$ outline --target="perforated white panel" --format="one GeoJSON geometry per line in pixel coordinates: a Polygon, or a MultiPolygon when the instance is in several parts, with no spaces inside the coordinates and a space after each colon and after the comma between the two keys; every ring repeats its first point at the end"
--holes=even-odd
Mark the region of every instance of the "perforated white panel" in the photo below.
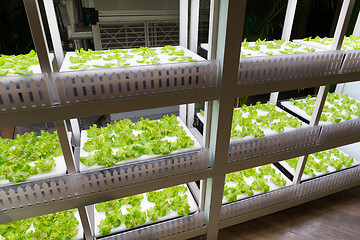
{"type": "Polygon", "coordinates": [[[140,183],[148,182],[152,180],[158,180],[173,176],[181,175],[186,173],[199,171],[207,169],[208,165],[208,150],[202,150],[202,151],[191,153],[178,155],[161,159],[132,164],[124,166],[116,167],[99,171],[82,173],[74,175],[77,188],[80,195],[85,195],[111,189],[133,185],[140,183]]]}
{"type": "Polygon", "coordinates": [[[332,124],[323,126],[320,134],[319,141],[321,143],[322,143],[333,140],[340,139],[344,137],[349,137],[353,136],[360,135],[360,119],[354,119],[352,120],[344,121],[344,122],[336,124],[332,124]]]}
{"type": "Polygon", "coordinates": [[[75,196],[74,184],[71,176],[64,176],[55,178],[30,182],[8,186],[2,187],[0,189],[0,209],[3,211],[19,208],[35,205],[41,204],[53,201],[61,200],[75,196]]]}
{"type": "Polygon", "coordinates": [[[188,91],[198,89],[216,87],[217,71],[217,65],[215,61],[200,61],[202,62],[190,63],[170,64],[162,65],[122,68],[115,68],[104,70],[96,70],[72,72],[55,73],[53,76],[58,92],[59,99],[62,104],[67,104],[72,103],[116,99],[123,97],[130,97],[180,91],[188,91]]]}
{"type": "Polygon", "coordinates": [[[35,107],[42,107],[51,105],[51,100],[48,87],[46,75],[40,74],[36,74],[34,75],[8,76],[0,78],[0,107],[1,111],[7,111],[16,110],[27,109],[35,107]]]}
{"type": "Polygon", "coordinates": [[[250,84],[271,81],[277,81],[281,79],[298,78],[308,76],[319,76],[337,74],[344,56],[343,52],[334,52],[309,53],[303,54],[257,57],[255,58],[249,57],[245,58],[241,58],[238,79],[238,84],[250,84]]]}
{"type": "Polygon", "coordinates": [[[300,199],[300,198],[315,194],[334,188],[353,182],[360,180],[360,167],[355,167],[335,173],[326,176],[303,182],[303,183],[289,187],[287,187],[260,195],[224,205],[222,206],[221,215],[221,220],[224,220],[236,217],[265,208],[293,200],[300,199]]]}
{"type": "Polygon", "coordinates": [[[241,141],[237,141],[230,144],[229,160],[227,161],[230,163],[235,163],[243,160],[272,154],[287,151],[298,148],[313,145],[317,143],[318,138],[320,131],[320,127],[314,127],[312,128],[307,128],[299,130],[267,137],[251,140],[241,141]]]}

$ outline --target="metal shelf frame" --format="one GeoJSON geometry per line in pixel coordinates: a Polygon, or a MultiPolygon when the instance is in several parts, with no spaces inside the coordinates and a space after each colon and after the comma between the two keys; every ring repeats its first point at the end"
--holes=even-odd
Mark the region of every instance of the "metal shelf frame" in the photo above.
{"type": "MultiPolygon", "coordinates": [[[[240,205],[247,201],[255,210],[227,219],[222,218],[223,207],[222,203],[225,175],[228,173],[304,155],[301,165],[305,166],[307,154],[332,148],[360,141],[360,135],[357,131],[352,135],[335,137],[320,141],[321,129],[317,126],[327,92],[325,85],[353,82],[360,80],[360,72],[338,72],[331,74],[272,79],[246,84],[238,84],[241,43],[245,18],[246,0],[211,0],[210,8],[209,47],[208,60],[216,60],[217,68],[217,84],[208,88],[188,89],[173,92],[144,95],[138,95],[116,99],[100,100],[69,104],[60,104],[56,99],[49,105],[0,112],[0,127],[55,121],[59,132],[60,140],[69,173],[61,178],[41,180],[27,188],[28,183],[17,184],[0,188],[0,195],[4,199],[14,198],[14,206],[3,207],[0,213],[0,224],[31,217],[78,207],[83,224],[85,239],[94,239],[91,216],[88,206],[99,202],[106,201],[176,185],[200,180],[199,205],[200,211],[193,215],[164,222],[103,238],[101,239],[135,239],[140,236],[162,237],[166,239],[189,238],[205,234],[208,239],[217,239],[219,229],[290,207],[355,186],[360,184],[359,167],[331,174],[314,180],[317,190],[308,194],[307,190],[308,182],[302,183],[294,181],[294,185],[273,193],[278,202],[255,209],[256,198],[239,201],[240,205]],[[71,149],[64,120],[74,118],[184,104],[180,109],[183,120],[189,124],[194,113],[191,104],[195,102],[205,102],[204,149],[198,151],[131,164],[89,172],[80,173],[74,161],[74,153],[71,149]],[[230,137],[234,98],[238,97],[320,86],[316,107],[309,127],[320,130],[315,143],[229,162],[230,137]],[[154,177],[142,178],[139,173],[153,163],[160,167],[162,161],[183,161],[177,170],[163,174],[160,170],[154,177]],[[189,162],[197,159],[188,156],[202,154],[200,168],[189,168],[189,162]],[[295,194],[293,199],[281,201],[282,191],[288,191],[295,194]],[[38,194],[39,198],[30,198],[23,189],[28,189],[38,194]],[[59,188],[59,181],[67,192],[61,190],[59,195],[50,195],[59,188]],[[327,186],[326,179],[335,179],[337,184],[327,186]],[[303,195],[295,195],[297,189],[302,189],[303,195]],[[126,175],[131,180],[127,181],[119,179],[126,175]],[[114,175],[120,176],[117,183],[114,175]],[[188,226],[196,222],[193,228],[188,226]],[[183,230],[177,231],[174,226],[183,230]]],[[[55,83],[52,78],[53,71],[49,59],[48,48],[39,8],[38,0],[24,0],[28,18],[44,78],[48,76],[48,82],[51,96],[56,96],[55,83]]],[[[189,49],[196,52],[199,4],[199,0],[192,0],[190,6],[188,0],[180,0],[180,45],[187,47],[189,38],[189,49]],[[188,35],[188,23],[189,5],[191,9],[190,22],[191,28],[188,35]]],[[[354,2],[354,0],[344,0],[335,35],[335,39],[332,49],[338,53],[354,2]]],[[[297,0],[289,0],[284,25],[282,38],[287,40],[290,36],[297,0]]],[[[51,31],[52,42],[56,46],[55,53],[60,67],[63,57],[60,40],[56,28],[51,31]]],[[[52,0],[44,0],[47,19],[50,26],[56,26],[52,0]]],[[[277,94],[272,94],[272,103],[276,102],[277,94]]],[[[301,169],[294,178],[301,178],[301,169]]],[[[266,194],[259,197],[266,198],[266,194]]],[[[16,80],[21,81],[21,76],[16,80]]]]}

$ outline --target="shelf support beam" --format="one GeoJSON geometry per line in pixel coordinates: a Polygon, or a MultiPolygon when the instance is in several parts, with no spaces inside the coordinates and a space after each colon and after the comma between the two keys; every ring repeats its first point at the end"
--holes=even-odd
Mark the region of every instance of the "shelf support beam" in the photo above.
{"type": "MultiPolygon", "coordinates": [[[[205,221],[207,225],[207,239],[217,239],[221,210],[226,168],[229,150],[229,142],[233,110],[234,92],[237,83],[236,78],[238,72],[240,52],[242,37],[246,4],[246,0],[226,0],[222,1],[216,0],[211,0],[211,14],[216,15],[215,13],[219,10],[219,24],[217,45],[210,44],[210,48],[217,46],[217,58],[220,62],[219,79],[220,91],[219,100],[213,101],[209,162],[213,170],[213,176],[207,180],[205,203],[205,221]]],[[[216,22],[218,19],[212,19],[216,22]]]]}
{"type": "Polygon", "coordinates": [[[52,65],[50,59],[48,47],[42,20],[39,7],[38,0],[23,0],[27,16],[31,31],[32,37],[38,57],[40,66],[43,73],[51,74],[53,71],[52,65]]]}
{"type": "MultiPolygon", "coordinates": [[[[290,41],[290,37],[291,35],[294,18],[297,4],[297,0],[288,0],[287,8],[285,17],[283,30],[281,39],[283,40],[290,41]]],[[[279,92],[272,92],[270,95],[270,103],[276,105],[278,100],[279,92]]]]}
{"type": "MultiPolygon", "coordinates": [[[[310,121],[310,127],[318,126],[322,112],[330,86],[331,85],[327,85],[325,86],[320,86],[314,108],[310,121]]],[[[309,155],[305,155],[300,157],[295,173],[295,175],[293,181],[294,184],[299,184],[301,181],[302,176],[306,165],[306,161],[307,161],[309,155]]]]}
{"type": "Polygon", "coordinates": [[[78,170],[75,164],[74,157],[70,143],[70,140],[68,136],[68,132],[65,120],[61,120],[59,121],[55,121],[55,124],[59,139],[61,145],[62,151],[64,157],[68,172],[71,173],[76,173],[79,171],[78,170]]]}
{"type": "Polygon", "coordinates": [[[45,11],[49,27],[49,29],[53,46],[57,63],[57,64],[59,71],[61,67],[64,59],[64,55],[59,31],[58,24],[56,17],[53,0],[46,0],[42,1],[44,2],[45,11]]]}

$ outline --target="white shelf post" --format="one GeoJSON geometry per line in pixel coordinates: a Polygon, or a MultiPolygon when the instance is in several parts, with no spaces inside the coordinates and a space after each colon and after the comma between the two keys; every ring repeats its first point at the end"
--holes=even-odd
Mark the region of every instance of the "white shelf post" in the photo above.
{"type": "MultiPolygon", "coordinates": [[[[297,0],[288,0],[287,8],[285,17],[283,30],[281,39],[284,40],[289,41],[291,35],[294,18],[297,4],[297,0]]],[[[278,99],[279,93],[280,92],[274,92],[270,94],[270,103],[277,105],[276,104],[278,99]]]]}
{"type": "Polygon", "coordinates": [[[79,171],[78,170],[75,164],[74,157],[71,146],[69,137],[68,136],[68,132],[65,120],[58,120],[60,121],[55,121],[55,124],[62,150],[66,165],[67,169],[69,173],[76,173],[79,171]]]}
{"type": "Polygon", "coordinates": [[[43,73],[51,74],[53,71],[52,65],[50,59],[49,52],[42,20],[39,7],[38,0],[23,0],[27,16],[31,31],[32,37],[38,57],[40,66],[43,73]]]}
{"type": "MultiPolygon", "coordinates": [[[[319,90],[312,115],[310,121],[310,127],[313,127],[318,125],[326,99],[328,91],[330,86],[326,85],[327,86],[320,86],[319,90]]],[[[300,157],[296,170],[293,181],[294,184],[298,184],[302,181],[301,180],[308,156],[309,155],[305,155],[305,156],[300,157]]]]}
{"type": "Polygon", "coordinates": [[[44,5],[49,28],[52,42],[57,62],[58,69],[60,69],[64,59],[64,55],[59,31],[58,24],[54,7],[53,0],[44,0],[44,5]]]}
{"type": "MultiPolygon", "coordinates": [[[[198,36],[199,16],[200,4],[200,0],[191,0],[191,2],[190,9],[191,7],[190,16],[190,20],[189,41],[189,46],[191,51],[197,54],[198,42],[198,36]]],[[[194,103],[190,103],[187,107],[187,125],[190,129],[193,125],[193,122],[195,114],[195,105],[194,103]]]]}
{"type": "MultiPolygon", "coordinates": [[[[179,42],[180,46],[187,48],[188,42],[188,0],[180,0],[180,7],[179,5],[180,11],[179,15],[180,29],[180,33],[179,42]]],[[[184,121],[184,123],[188,124],[187,115],[188,115],[187,108],[187,104],[183,104],[179,106],[179,114],[180,118],[184,121]]]]}
{"type": "MultiPolygon", "coordinates": [[[[207,180],[205,203],[205,221],[207,225],[207,239],[217,239],[218,235],[219,226],[224,186],[227,162],[229,154],[229,142],[233,110],[233,103],[236,95],[235,91],[237,84],[237,77],[239,66],[240,52],[243,29],[246,4],[246,0],[225,0],[221,1],[215,0],[211,0],[211,12],[215,12],[219,11],[219,20],[217,52],[217,58],[220,62],[220,68],[219,72],[220,80],[220,87],[219,100],[213,101],[209,161],[213,171],[213,176],[207,180]]],[[[210,46],[215,47],[212,43],[210,46]]]]}
{"type": "MultiPolygon", "coordinates": [[[[344,0],[340,13],[338,21],[334,35],[333,41],[331,46],[331,50],[340,50],[342,45],[342,44],[348,25],[351,15],[352,10],[355,2],[355,0],[344,0]]],[[[342,84],[337,84],[335,91],[335,93],[341,93],[344,86],[343,82],[342,84]]],[[[359,20],[359,15],[357,21],[354,31],[358,31],[357,28],[359,28],[358,22],[359,20]]]]}

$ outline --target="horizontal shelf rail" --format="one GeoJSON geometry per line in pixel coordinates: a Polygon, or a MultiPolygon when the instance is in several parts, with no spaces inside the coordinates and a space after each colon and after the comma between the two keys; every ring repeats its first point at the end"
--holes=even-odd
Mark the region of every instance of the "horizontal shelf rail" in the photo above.
{"type": "Polygon", "coordinates": [[[228,163],[231,164],[254,158],[261,157],[270,156],[277,153],[282,152],[290,151],[294,149],[306,147],[316,144],[320,133],[321,127],[306,127],[306,128],[295,130],[288,132],[278,134],[267,137],[259,138],[248,140],[235,140],[230,144],[230,148],[229,157],[228,163]]]}
{"type": "Polygon", "coordinates": [[[349,82],[360,81],[360,72],[346,72],[332,75],[322,76],[304,76],[300,78],[295,78],[291,77],[283,79],[276,81],[260,81],[247,84],[242,84],[237,86],[233,93],[235,97],[248,96],[270,93],[271,92],[277,92],[288,91],[296,89],[309,88],[321,86],[325,85],[329,85],[341,83],[345,83],[349,82]]]}
{"type": "Polygon", "coordinates": [[[0,112],[0,127],[5,127],[17,125],[23,125],[67,119],[85,117],[114,113],[131,111],[147,109],[177,105],[196,102],[201,102],[214,100],[218,98],[218,88],[212,88],[210,89],[202,89],[184,92],[178,92],[127,98],[109,100],[105,100],[75,104],[59,105],[40,108],[27,109],[15,111],[0,112]]]}
{"type": "Polygon", "coordinates": [[[360,184],[360,167],[353,167],[321,177],[306,181],[300,184],[287,187],[253,197],[228,204],[222,206],[220,228],[226,227],[243,222],[281,210],[294,206],[349,188],[360,184]]]}
{"type": "Polygon", "coordinates": [[[344,51],[325,51],[323,52],[317,52],[297,54],[289,54],[270,56],[251,57],[241,58],[238,76],[238,85],[255,83],[267,81],[271,82],[289,78],[298,79],[303,77],[322,76],[327,76],[336,74],[339,72],[344,55],[344,51]]]}
{"type": "Polygon", "coordinates": [[[246,159],[241,160],[234,163],[229,163],[226,172],[228,173],[242,170],[258,166],[276,162],[293,158],[313,153],[341,146],[353,143],[360,141],[360,134],[353,134],[355,135],[348,136],[341,138],[334,139],[330,138],[325,141],[310,145],[297,148],[289,149],[279,152],[274,153],[270,155],[269,154],[265,154],[261,156],[257,156],[256,158],[246,159]]]}
{"type": "Polygon", "coordinates": [[[17,184],[0,188],[0,224],[51,213],[89,205],[146,192],[208,178],[211,177],[211,170],[208,166],[208,150],[201,150],[197,152],[193,152],[171,156],[138,163],[128,164],[121,166],[95,171],[75,174],[71,174],[55,178],[17,184]]]}

